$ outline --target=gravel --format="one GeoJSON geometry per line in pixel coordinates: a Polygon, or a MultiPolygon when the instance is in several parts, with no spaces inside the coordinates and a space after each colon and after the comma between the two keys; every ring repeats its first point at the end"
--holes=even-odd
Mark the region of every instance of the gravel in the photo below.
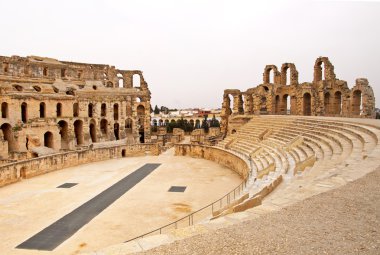
{"type": "Polygon", "coordinates": [[[228,227],[175,242],[171,244],[158,247],[138,254],[380,254],[380,167],[375,171],[370,173],[364,177],[337,189],[329,191],[307,199],[284,209],[266,214],[257,219],[245,221],[228,227]]]}

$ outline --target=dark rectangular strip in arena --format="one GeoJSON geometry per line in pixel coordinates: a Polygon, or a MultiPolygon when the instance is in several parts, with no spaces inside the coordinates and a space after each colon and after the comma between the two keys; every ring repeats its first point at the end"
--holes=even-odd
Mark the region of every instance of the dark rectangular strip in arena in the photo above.
{"type": "Polygon", "coordinates": [[[93,198],[71,212],[49,226],[16,247],[20,249],[27,249],[51,251],[53,250],[63,242],[69,238],[85,225],[129,190],[160,166],[162,164],[146,164],[121,180],[99,194],[93,198]]]}

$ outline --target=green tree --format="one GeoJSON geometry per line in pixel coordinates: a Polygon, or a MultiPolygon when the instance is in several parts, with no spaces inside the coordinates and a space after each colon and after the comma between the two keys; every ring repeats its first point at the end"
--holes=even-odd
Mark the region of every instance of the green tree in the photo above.
{"type": "Polygon", "coordinates": [[[220,127],[220,122],[215,118],[215,114],[214,114],[212,119],[210,123],[210,127],[220,127]]]}
{"type": "Polygon", "coordinates": [[[204,129],[204,130],[207,134],[209,130],[209,125],[207,120],[208,116],[206,115],[205,114],[204,119],[202,122],[201,128],[204,129]]]}
{"type": "Polygon", "coordinates": [[[160,112],[160,110],[157,105],[156,105],[154,109],[154,114],[159,114],[160,112]]]}

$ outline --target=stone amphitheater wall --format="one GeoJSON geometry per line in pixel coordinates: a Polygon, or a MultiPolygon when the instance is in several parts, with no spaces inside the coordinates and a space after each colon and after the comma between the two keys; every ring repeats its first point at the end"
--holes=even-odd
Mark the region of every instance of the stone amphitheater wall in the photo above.
{"type": "Polygon", "coordinates": [[[223,150],[219,148],[201,145],[179,144],[175,144],[175,156],[189,156],[197,158],[201,158],[215,162],[232,170],[239,174],[243,179],[247,179],[249,175],[250,171],[249,166],[246,161],[235,155],[227,151],[223,150]]]}
{"type": "Polygon", "coordinates": [[[18,161],[16,162],[7,164],[0,167],[0,187],[12,183],[19,181],[24,178],[28,178],[54,171],[87,163],[112,159],[131,156],[145,156],[147,151],[152,155],[159,155],[159,149],[158,144],[136,144],[134,145],[123,145],[104,148],[89,149],[55,154],[41,157],[18,161]]]}

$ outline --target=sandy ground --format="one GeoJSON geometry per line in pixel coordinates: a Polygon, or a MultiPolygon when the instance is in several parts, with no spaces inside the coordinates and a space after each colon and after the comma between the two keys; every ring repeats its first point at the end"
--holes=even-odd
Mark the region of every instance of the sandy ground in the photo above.
{"type": "Polygon", "coordinates": [[[185,157],[173,157],[171,150],[159,156],[152,156],[116,159],[73,167],[39,176],[0,188],[0,254],[75,254],[99,249],[111,245],[122,242],[171,222],[192,212],[218,199],[241,183],[240,177],[229,169],[210,161],[185,157]],[[15,247],[123,178],[146,163],[161,163],[162,165],[112,204],[70,238],[64,242],[52,252],[16,249],[15,247]],[[185,193],[168,193],[170,186],[187,186],[185,193]],[[79,184],[69,189],[60,189],[55,187],[67,182],[79,184]]]}
{"type": "Polygon", "coordinates": [[[380,167],[377,170],[357,180],[339,188],[309,198],[286,208],[263,215],[256,219],[250,220],[221,229],[196,236],[152,249],[138,254],[380,254],[380,167]]]}

